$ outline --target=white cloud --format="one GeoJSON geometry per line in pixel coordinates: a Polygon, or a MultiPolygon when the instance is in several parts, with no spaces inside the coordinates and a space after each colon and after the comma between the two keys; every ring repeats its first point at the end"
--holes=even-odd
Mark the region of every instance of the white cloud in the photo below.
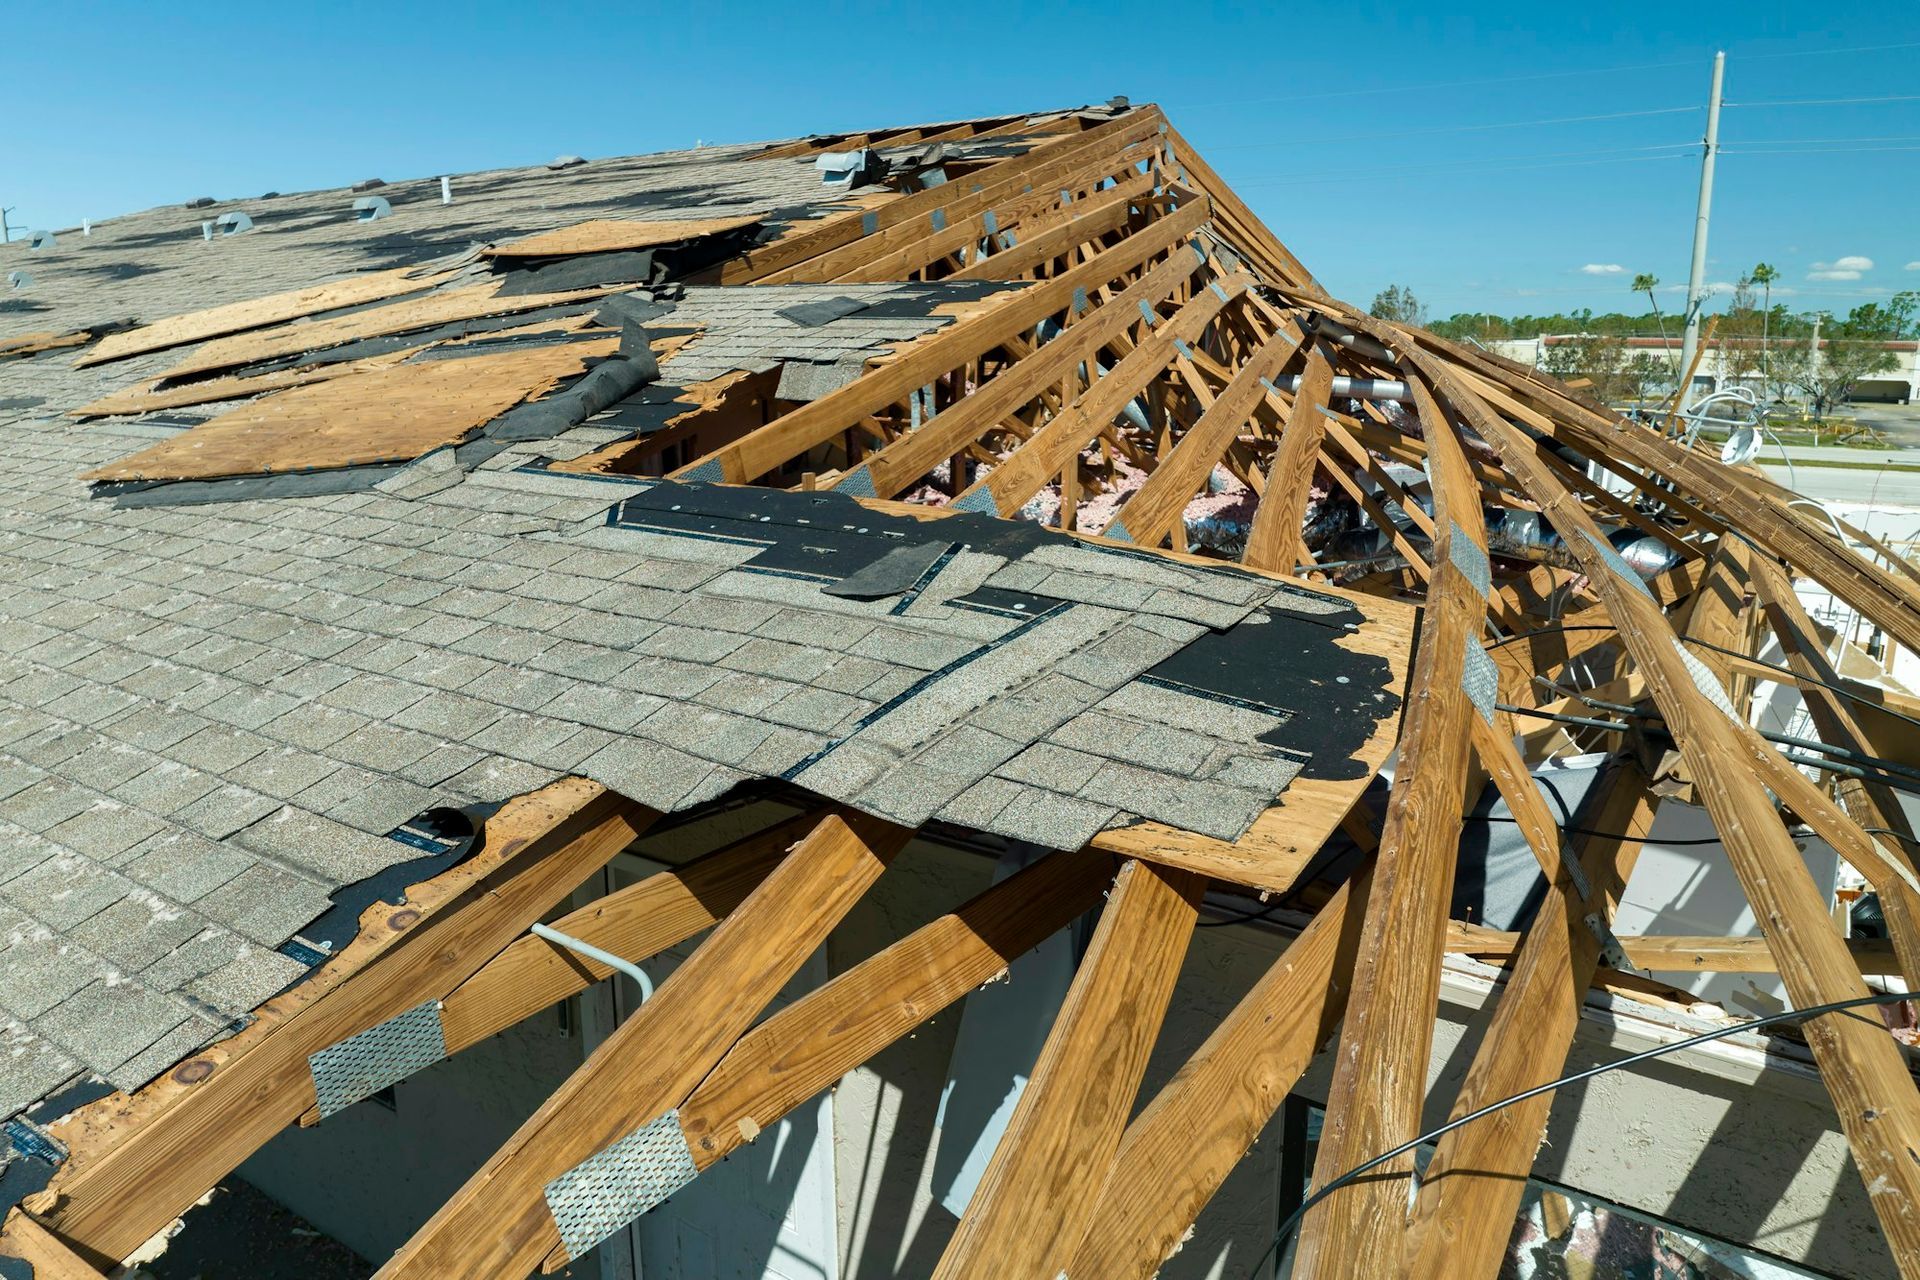
{"type": "Polygon", "coordinates": [[[1579,268],[1581,273],[1596,276],[1616,275],[1624,273],[1625,269],[1621,264],[1613,263],[1588,263],[1579,268]]]}
{"type": "Polygon", "coordinates": [[[1838,258],[1832,262],[1815,262],[1807,278],[1817,281],[1853,281],[1861,279],[1864,272],[1872,270],[1874,265],[1873,259],[1860,255],[1846,255],[1838,258]]]}
{"type": "Polygon", "coordinates": [[[1906,264],[1904,269],[1908,271],[1920,271],[1920,259],[1906,264]]]}

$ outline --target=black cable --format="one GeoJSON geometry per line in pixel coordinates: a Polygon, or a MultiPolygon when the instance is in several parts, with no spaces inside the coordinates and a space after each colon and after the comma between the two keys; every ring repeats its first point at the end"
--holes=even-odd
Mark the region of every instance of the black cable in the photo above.
{"type": "Polygon", "coordinates": [[[1432,1130],[1360,1164],[1333,1179],[1311,1195],[1281,1224],[1269,1245],[1248,1273],[1249,1280],[1255,1280],[1263,1264],[1283,1246],[1306,1213],[1327,1196],[1381,1165],[1501,1109],[1568,1085],[1728,1036],[1782,1022],[1834,1013],[1864,1006],[1897,1003],[1914,998],[1914,992],[1872,994],[1769,1015],[1715,1029],[1563,1077],[1492,1103],[1432,1130]]]}
{"type": "MultiPolygon", "coordinates": [[[[1588,828],[1562,825],[1558,829],[1567,835],[1583,835],[1596,838],[1615,840],[1642,840],[1665,847],[1682,847],[1716,845],[1723,843],[1718,837],[1708,838],[1694,838],[1682,840],[1666,839],[1653,840],[1643,835],[1621,832],[1611,832],[1588,828]]],[[[1491,823],[1518,824],[1518,820],[1512,817],[1495,815],[1476,815],[1468,814],[1462,820],[1491,823]]]]}
{"type": "MultiPolygon", "coordinates": [[[[1910,716],[1840,686],[1798,674],[1791,667],[1762,660],[1746,654],[1689,636],[1680,636],[1682,641],[1749,662],[1787,675],[1795,682],[1824,688],[1856,703],[1920,728],[1920,718],[1910,716]]],[[[1615,627],[1598,624],[1546,627],[1511,635],[1483,647],[1487,652],[1521,640],[1540,636],[1580,631],[1615,631],[1615,627]]]]}
{"type": "Polygon", "coordinates": [[[1597,624],[1580,624],[1569,626],[1552,626],[1519,633],[1504,638],[1494,643],[1483,646],[1487,650],[1492,650],[1521,640],[1539,636],[1580,631],[1616,631],[1616,627],[1597,624]]]}
{"type": "Polygon", "coordinates": [[[1689,636],[1681,636],[1683,641],[1786,674],[1795,682],[1814,685],[1828,690],[1859,704],[1920,728],[1920,718],[1907,715],[1840,686],[1801,675],[1788,666],[1769,662],[1689,636]]]}
{"type": "MultiPolygon", "coordinates": [[[[1876,782],[1893,789],[1920,795],[1920,773],[1881,759],[1807,740],[1755,729],[1763,739],[1782,745],[1801,748],[1803,753],[1784,751],[1780,754],[1791,763],[1876,782]],[[1863,762],[1873,768],[1873,773],[1859,766],[1828,759],[1827,755],[1863,762]],[[1826,753],[1822,755],[1803,754],[1808,750],[1826,753]]],[[[1495,710],[1576,726],[1610,732],[1627,732],[1632,726],[1625,722],[1571,716],[1496,702],[1495,710]]],[[[1635,717],[1665,724],[1664,718],[1655,713],[1639,712],[1635,717]]]]}

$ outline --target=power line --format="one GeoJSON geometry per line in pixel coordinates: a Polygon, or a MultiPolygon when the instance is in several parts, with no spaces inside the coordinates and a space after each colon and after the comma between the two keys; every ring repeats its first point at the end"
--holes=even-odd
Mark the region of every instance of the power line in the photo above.
{"type": "Polygon", "coordinates": [[[1442,89],[1518,83],[1593,75],[1613,74],[1622,72],[1692,66],[1693,62],[1672,61],[1500,77],[1490,77],[1444,82],[1433,82],[1362,89],[1332,90],[1292,95],[1234,99],[1199,103],[1175,103],[1184,108],[1203,108],[1314,100],[1332,97],[1385,95],[1442,89]]]}
{"type": "Polygon", "coordinates": [[[1765,145],[1785,145],[1920,141],[1920,135],[1881,135],[1880,136],[1846,137],[1773,139],[1753,139],[1745,140],[1736,145],[1744,146],[1765,145]]]}
{"type": "MultiPolygon", "coordinates": [[[[1898,1003],[1915,997],[1912,992],[1889,992],[1825,1003],[1737,1022],[1592,1067],[1518,1093],[1461,1116],[1366,1161],[1327,1181],[1303,1201],[1280,1227],[1248,1273],[1249,1280],[1259,1274],[1266,1261],[1280,1250],[1309,1210],[1337,1190],[1382,1165],[1501,1109],[1588,1079],[1729,1036],[1792,1020],[1800,1021],[1871,1005],[1898,1003]]],[[[1884,1027],[1877,1019],[1873,1026],[1884,1027]]]]}
{"type": "MultiPolygon", "coordinates": [[[[1686,152],[1676,152],[1660,155],[1640,155],[1598,159],[1558,161],[1538,164],[1499,164],[1488,166],[1475,166],[1468,162],[1448,162],[1420,165],[1394,165],[1387,176],[1402,173],[1442,171],[1470,175],[1517,171],[1671,160],[1688,158],[1686,152]]],[[[1334,181],[1352,181],[1356,177],[1352,170],[1283,178],[1242,180],[1236,187],[1248,189],[1296,185],[1309,185],[1334,181]]]]}
{"type": "Polygon", "coordinates": [[[1920,94],[1819,99],[1774,100],[1751,102],[1731,102],[1722,104],[1727,107],[1772,107],[1861,104],[1914,101],[1920,101],[1920,94]]]}
{"type": "Polygon", "coordinates": [[[1920,47],[1920,41],[1870,46],[1858,46],[1828,49],[1795,50],[1783,52],[1760,54],[1741,53],[1737,55],[1741,62],[1816,56],[1894,51],[1920,47]]]}
{"type": "Polygon", "coordinates": [[[1862,147],[1820,147],[1796,149],[1750,150],[1743,148],[1721,148],[1722,154],[1759,156],[1823,154],[1844,154],[1882,152],[1908,152],[1920,150],[1920,146],[1866,146],[1862,147]]]}
{"type": "MultiPolygon", "coordinates": [[[[1509,121],[1408,130],[1396,130],[1372,134],[1347,135],[1351,140],[1362,140],[1373,138],[1401,138],[1593,122],[1697,112],[1704,108],[1697,106],[1679,107],[1517,121],[1509,121]]],[[[1303,144],[1283,140],[1257,142],[1208,147],[1209,152],[1269,148],[1303,144]]],[[[1697,146],[1695,142],[1674,145],[1697,146]]]]}

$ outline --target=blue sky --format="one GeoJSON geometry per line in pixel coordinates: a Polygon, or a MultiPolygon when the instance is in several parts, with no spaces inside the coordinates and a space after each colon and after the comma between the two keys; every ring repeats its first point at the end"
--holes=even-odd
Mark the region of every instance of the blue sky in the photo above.
{"type": "Polygon", "coordinates": [[[55,227],[204,194],[228,197],[549,160],[557,154],[609,155],[1102,101],[1115,93],[1162,104],[1177,125],[1336,294],[1364,302],[1390,281],[1410,285],[1436,313],[1633,309],[1632,273],[1651,270],[1678,293],[1687,268],[1711,53],[1728,50],[1725,112],[1709,279],[1729,282],[1761,259],[1779,266],[1787,304],[1838,309],[1920,284],[1920,10],[1908,3],[1722,3],[1208,6],[1191,3],[879,7],[820,4],[243,3],[223,5],[0,2],[8,38],[10,121],[0,140],[0,197],[16,227],[55,227]],[[1763,106],[1839,98],[1896,100],[1763,106]]]}

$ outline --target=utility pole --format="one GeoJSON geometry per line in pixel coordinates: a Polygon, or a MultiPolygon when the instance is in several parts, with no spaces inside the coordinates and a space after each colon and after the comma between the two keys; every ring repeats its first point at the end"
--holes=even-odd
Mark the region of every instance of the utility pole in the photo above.
{"type": "Polygon", "coordinates": [[[0,211],[0,243],[10,243],[10,229],[8,225],[6,215],[14,211],[18,207],[2,207],[0,211]]]}
{"type": "MultiPolygon", "coordinates": [[[[1708,234],[1724,70],[1724,52],[1716,52],[1713,66],[1703,158],[1688,288],[1688,298],[1681,355],[1681,370],[1691,370],[1699,341],[1701,307],[1705,300],[1703,296],[1708,234]]],[[[1681,387],[1675,404],[1685,406],[1691,391],[1691,386],[1681,387]]]]}

